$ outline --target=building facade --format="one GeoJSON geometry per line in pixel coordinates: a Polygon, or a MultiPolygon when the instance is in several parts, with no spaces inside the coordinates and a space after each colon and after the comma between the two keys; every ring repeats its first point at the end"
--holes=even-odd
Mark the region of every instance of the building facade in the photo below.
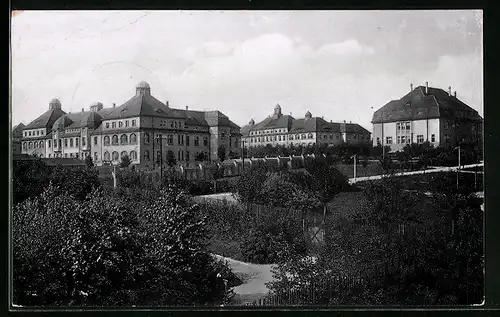
{"type": "Polygon", "coordinates": [[[12,145],[11,143],[12,149],[12,153],[13,155],[17,155],[22,153],[22,141],[24,125],[25,124],[21,123],[13,127],[11,141],[12,139],[12,145]]]}
{"type": "Polygon", "coordinates": [[[102,103],[96,102],[90,106],[90,112],[82,109],[81,113],[66,113],[62,111],[60,101],[54,98],[49,105],[49,110],[23,128],[22,153],[44,157],[84,158],[90,155],[96,165],[117,164],[125,154],[131,159],[131,163],[139,167],[153,169],[174,161],[176,165],[188,167],[199,163],[217,160],[218,149],[222,146],[227,153],[239,151],[241,139],[240,128],[219,111],[197,111],[171,108],[168,102],[164,104],[152,96],[149,84],[141,81],[136,87],[135,95],[119,107],[104,108],[102,103]]]}
{"type": "Polygon", "coordinates": [[[281,107],[279,104],[275,106],[273,114],[262,121],[256,124],[253,119],[245,126],[241,130],[245,146],[252,147],[271,145],[273,146],[280,145],[286,146],[299,145],[326,144],[331,145],[346,144],[370,144],[370,132],[358,124],[345,122],[341,123],[329,122],[319,117],[313,117],[311,113],[307,111],[303,119],[296,119],[290,115],[283,115],[281,107]]]}
{"type": "Polygon", "coordinates": [[[414,89],[412,84],[408,94],[398,100],[392,100],[374,113],[372,121],[373,127],[373,145],[389,146],[393,152],[401,150],[408,144],[429,142],[434,146],[456,146],[462,144],[477,144],[482,141],[482,128],[483,120],[475,110],[461,101],[456,96],[456,92],[452,95],[450,86],[447,92],[441,89],[429,87],[427,82],[425,86],[419,86],[414,89]]]}

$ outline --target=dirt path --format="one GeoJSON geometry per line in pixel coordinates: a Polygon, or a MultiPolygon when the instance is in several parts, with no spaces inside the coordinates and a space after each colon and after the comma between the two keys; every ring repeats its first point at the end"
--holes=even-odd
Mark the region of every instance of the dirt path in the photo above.
{"type": "Polygon", "coordinates": [[[263,265],[247,263],[216,255],[217,257],[227,261],[235,274],[243,281],[243,284],[238,286],[233,289],[234,293],[236,294],[231,304],[234,305],[244,305],[252,302],[266,295],[269,291],[264,284],[272,280],[272,265],[263,265]]]}

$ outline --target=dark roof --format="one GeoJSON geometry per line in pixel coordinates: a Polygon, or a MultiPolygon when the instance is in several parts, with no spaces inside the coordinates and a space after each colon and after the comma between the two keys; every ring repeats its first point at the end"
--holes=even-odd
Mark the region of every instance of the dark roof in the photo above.
{"type": "Polygon", "coordinates": [[[24,129],[52,128],[53,125],[56,120],[62,116],[66,114],[64,111],[59,108],[55,108],[50,110],[49,110],[41,115],[37,118],[24,127],[24,129]]]}
{"type": "Polygon", "coordinates": [[[83,128],[87,127],[96,129],[101,124],[103,117],[109,114],[114,108],[108,108],[106,109],[102,109],[98,112],[92,111],[79,112],[73,113],[69,113],[68,116],[73,122],[73,123],[65,127],[67,129],[72,129],[83,128]]]}
{"type": "Polygon", "coordinates": [[[19,124],[13,127],[12,133],[12,137],[17,138],[23,137],[22,136],[22,131],[25,127],[26,126],[22,123],[19,124]]]}
{"type": "Polygon", "coordinates": [[[372,133],[358,124],[356,123],[333,123],[337,125],[338,125],[341,133],[354,133],[363,134],[372,133]]]}
{"type": "Polygon", "coordinates": [[[273,116],[269,117],[258,123],[254,125],[251,129],[252,130],[261,130],[268,129],[283,128],[290,129],[290,128],[295,120],[292,116],[288,115],[282,115],[278,117],[273,116]]]}
{"type": "Polygon", "coordinates": [[[118,107],[111,109],[104,118],[105,120],[131,117],[146,116],[152,116],[174,118],[179,118],[184,117],[176,111],[168,107],[163,103],[152,96],[148,94],[137,94],[122,105],[118,107]]]}
{"type": "Polygon", "coordinates": [[[244,126],[240,129],[240,133],[245,137],[249,136],[250,130],[251,132],[252,127],[254,127],[254,125],[253,125],[248,124],[244,126]]]}
{"type": "Polygon", "coordinates": [[[304,118],[295,120],[290,130],[291,133],[304,132],[320,132],[318,131],[325,132],[339,132],[335,125],[328,122],[321,118],[317,117],[306,119],[304,118]]]}
{"type": "Polygon", "coordinates": [[[453,96],[449,96],[449,94],[442,89],[429,87],[427,95],[425,92],[426,87],[420,86],[398,100],[392,100],[376,111],[373,116],[372,123],[392,122],[406,120],[420,120],[444,117],[453,117],[457,110],[469,112],[471,115],[467,116],[473,120],[482,120],[477,111],[472,108],[453,96]]]}

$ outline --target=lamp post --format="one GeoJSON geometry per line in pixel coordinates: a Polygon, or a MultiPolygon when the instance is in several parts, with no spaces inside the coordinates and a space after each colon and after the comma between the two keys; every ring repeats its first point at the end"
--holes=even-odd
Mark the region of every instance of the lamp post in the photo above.
{"type": "Polygon", "coordinates": [[[461,166],[461,151],[460,146],[454,148],[457,149],[458,149],[458,160],[457,177],[456,182],[457,190],[458,192],[459,186],[459,173],[461,166]]]}
{"type": "Polygon", "coordinates": [[[356,179],[356,160],[357,154],[353,154],[355,155],[351,156],[351,158],[354,158],[354,182],[356,179]]]}
{"type": "Polygon", "coordinates": [[[244,172],[244,164],[245,148],[245,140],[243,137],[241,140],[241,149],[242,165],[242,175],[244,172]]]}

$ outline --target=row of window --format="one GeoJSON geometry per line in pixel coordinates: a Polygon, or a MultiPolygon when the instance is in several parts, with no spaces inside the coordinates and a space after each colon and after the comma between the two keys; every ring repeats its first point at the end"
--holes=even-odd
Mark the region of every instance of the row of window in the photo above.
{"type": "MultiPolygon", "coordinates": [[[[411,137],[408,137],[404,135],[398,135],[396,140],[397,142],[397,144],[407,144],[411,143],[411,137]]],[[[424,135],[417,135],[417,143],[419,144],[424,143],[424,135]]],[[[393,140],[392,136],[388,136],[387,138],[386,136],[386,144],[389,144],[387,145],[393,144],[393,140]]],[[[435,141],[435,134],[432,134],[431,137],[431,142],[434,143],[435,141]]],[[[379,143],[380,142],[380,138],[377,138],[377,143],[379,143]]]]}
{"type": "Polygon", "coordinates": [[[270,134],[271,133],[286,133],[287,131],[287,129],[277,129],[273,130],[257,131],[251,131],[250,134],[251,135],[270,134]]]}
{"type": "MultiPolygon", "coordinates": [[[[109,147],[110,143],[113,145],[124,145],[133,144],[131,145],[137,144],[137,137],[134,133],[130,135],[130,137],[126,134],[122,134],[119,139],[118,135],[113,135],[110,139],[110,136],[105,136],[104,139],[104,145],[109,147]]],[[[97,137],[94,137],[94,144],[97,145],[97,137]]]]}
{"type": "MultiPolygon", "coordinates": [[[[135,151],[130,151],[130,153],[125,152],[127,151],[122,151],[120,154],[116,151],[114,151],[110,154],[107,150],[103,155],[103,160],[106,161],[110,161],[110,160],[114,161],[118,161],[125,156],[128,156],[132,161],[137,160],[137,152],[135,151]]],[[[94,160],[97,161],[98,159],[98,153],[94,151],[94,160]]]]}
{"type": "MultiPolygon", "coordinates": [[[[64,158],[73,158],[73,157],[78,159],[79,157],[79,153],[69,153],[69,155],[68,157],[68,153],[64,153],[64,158]]],[[[63,157],[62,154],[58,153],[57,153],[53,155],[54,158],[61,157],[63,157]]],[[[48,158],[51,158],[52,156],[52,154],[48,154],[48,158]]],[[[83,153],[82,155],[82,160],[83,158],[83,153]]],[[[40,156],[43,157],[43,155],[40,156]]]]}
{"type": "Polygon", "coordinates": [[[44,130],[37,130],[35,131],[24,131],[24,137],[31,136],[38,136],[42,135],[43,136],[45,132],[44,130]],[[36,131],[36,135],[35,133],[36,131]]]}
{"type": "Polygon", "coordinates": [[[396,129],[397,131],[402,130],[409,130],[407,131],[411,130],[411,126],[410,121],[406,121],[408,122],[400,122],[396,123],[396,129]]]}
{"type": "Polygon", "coordinates": [[[136,119],[131,119],[133,120],[123,120],[110,122],[106,122],[105,124],[105,128],[108,129],[109,129],[111,125],[112,130],[113,129],[117,128],[118,125],[118,128],[133,126],[131,127],[135,127],[137,122],[136,119]]]}
{"type": "MultiPolygon", "coordinates": [[[[45,144],[43,140],[39,141],[35,141],[23,142],[23,146],[22,144],[24,150],[31,149],[44,148],[45,144]]],[[[64,146],[65,148],[72,147],[79,147],[79,138],[65,138],[64,141],[64,146]]],[[[54,139],[53,142],[54,147],[62,147],[62,140],[60,139],[54,139]]],[[[86,138],[82,136],[82,146],[86,146],[86,138]]],[[[52,148],[52,140],[48,140],[47,143],[48,148],[52,148]]]]}

